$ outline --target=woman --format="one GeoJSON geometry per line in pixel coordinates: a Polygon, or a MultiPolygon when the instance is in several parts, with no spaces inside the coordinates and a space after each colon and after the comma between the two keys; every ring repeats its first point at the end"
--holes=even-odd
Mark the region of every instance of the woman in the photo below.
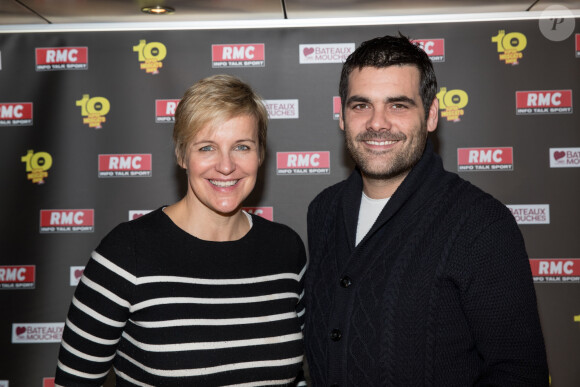
{"type": "Polygon", "coordinates": [[[178,203],[156,210],[136,220],[119,225],[105,237],[93,253],[72,300],[61,345],[55,383],[63,386],[102,385],[110,368],[115,368],[117,386],[228,386],[305,385],[302,376],[303,349],[301,328],[304,310],[301,301],[306,258],[304,246],[298,235],[287,227],[241,211],[242,203],[254,188],[259,166],[264,158],[266,143],[267,113],[261,101],[249,86],[232,76],[216,75],[200,81],[187,90],[176,111],[173,137],[178,164],[187,171],[188,192],[178,203]]]}

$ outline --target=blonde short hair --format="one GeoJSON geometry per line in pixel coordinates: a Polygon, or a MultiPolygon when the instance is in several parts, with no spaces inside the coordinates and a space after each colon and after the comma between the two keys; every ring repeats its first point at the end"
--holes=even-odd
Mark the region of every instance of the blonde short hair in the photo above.
{"type": "Polygon", "coordinates": [[[209,124],[216,126],[235,117],[246,115],[254,117],[258,125],[258,146],[260,162],[264,160],[266,145],[268,114],[262,99],[258,96],[250,86],[236,77],[223,74],[208,77],[200,80],[186,90],[176,109],[173,136],[177,160],[180,165],[185,165],[187,156],[187,148],[196,134],[204,127],[209,124]]]}

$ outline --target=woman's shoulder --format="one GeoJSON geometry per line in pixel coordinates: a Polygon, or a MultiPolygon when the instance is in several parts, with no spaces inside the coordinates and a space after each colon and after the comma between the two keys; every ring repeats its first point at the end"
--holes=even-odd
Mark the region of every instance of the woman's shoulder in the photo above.
{"type": "Polygon", "coordinates": [[[289,226],[285,224],[274,221],[269,220],[262,217],[258,215],[251,214],[253,223],[261,233],[272,235],[289,236],[298,236],[297,232],[289,226]]]}

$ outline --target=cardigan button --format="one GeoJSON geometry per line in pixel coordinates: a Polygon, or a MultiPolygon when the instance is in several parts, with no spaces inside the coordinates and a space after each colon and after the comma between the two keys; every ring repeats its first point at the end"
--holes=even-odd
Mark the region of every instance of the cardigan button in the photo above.
{"type": "Polygon", "coordinates": [[[341,331],[338,329],[334,329],[330,332],[330,336],[331,340],[335,341],[339,341],[341,339],[342,335],[341,331]]]}
{"type": "Polygon", "coordinates": [[[347,288],[351,286],[352,285],[352,281],[350,277],[346,276],[345,276],[340,279],[340,286],[344,288],[347,288]]]}

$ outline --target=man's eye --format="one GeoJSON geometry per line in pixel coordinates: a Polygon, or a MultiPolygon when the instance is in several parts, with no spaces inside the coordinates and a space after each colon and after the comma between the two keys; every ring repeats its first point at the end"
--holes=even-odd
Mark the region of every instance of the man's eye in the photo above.
{"type": "Polygon", "coordinates": [[[355,106],[354,104],[352,108],[355,110],[361,110],[366,109],[368,108],[368,104],[356,104],[355,106]]]}
{"type": "Polygon", "coordinates": [[[393,109],[399,110],[408,108],[407,107],[407,106],[403,104],[394,104],[392,105],[393,109]]]}

